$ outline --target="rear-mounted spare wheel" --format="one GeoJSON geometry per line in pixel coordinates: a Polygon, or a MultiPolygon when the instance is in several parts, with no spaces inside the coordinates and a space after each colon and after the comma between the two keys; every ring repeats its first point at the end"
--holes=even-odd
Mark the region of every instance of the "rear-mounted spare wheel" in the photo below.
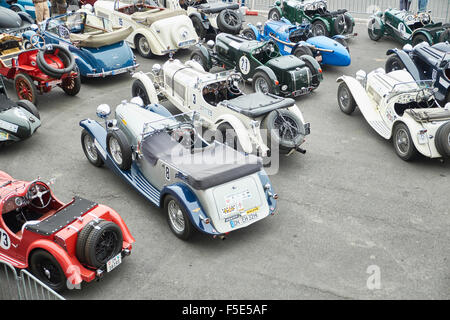
{"type": "Polygon", "coordinates": [[[435,144],[436,148],[443,158],[444,157],[450,158],[450,122],[448,122],[439,127],[440,128],[436,131],[435,140],[435,144]]]}
{"type": "Polygon", "coordinates": [[[47,45],[42,49],[39,50],[36,60],[38,68],[43,72],[49,76],[53,78],[60,79],[63,75],[71,72],[75,67],[75,60],[71,52],[70,52],[64,47],[60,45],[53,44],[51,45],[47,45]],[[54,55],[58,57],[61,61],[64,67],[65,68],[56,68],[48,63],[46,59],[45,60],[45,55],[54,55]]]}
{"type": "MultiPolygon", "coordinates": [[[[121,252],[123,243],[123,235],[121,229],[114,223],[110,221],[102,220],[97,224],[92,226],[87,237],[84,234],[85,240],[84,251],[77,247],[77,257],[84,257],[83,262],[89,266],[95,268],[103,267],[108,261],[121,252]]],[[[80,232],[79,239],[82,234],[80,232]]],[[[77,245],[78,247],[78,240],[77,245]]]]}

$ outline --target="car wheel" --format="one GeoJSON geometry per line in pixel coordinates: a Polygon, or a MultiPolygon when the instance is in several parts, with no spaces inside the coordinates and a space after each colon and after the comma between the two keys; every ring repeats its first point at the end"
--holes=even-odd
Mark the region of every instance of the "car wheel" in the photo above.
{"type": "Polygon", "coordinates": [[[221,11],[217,17],[217,25],[220,31],[227,33],[234,34],[238,34],[242,27],[242,20],[241,16],[235,11],[226,9],[221,11]]]}
{"type": "Polygon", "coordinates": [[[37,92],[32,79],[31,78],[31,77],[24,73],[19,73],[15,76],[14,81],[14,83],[17,95],[20,100],[27,100],[33,103],[34,104],[36,104],[36,100],[37,92]]]}
{"type": "Polygon", "coordinates": [[[116,165],[122,170],[128,170],[131,168],[132,160],[132,154],[131,147],[125,134],[119,129],[117,130],[113,130],[108,132],[107,137],[107,150],[116,165]]]}
{"type": "Polygon", "coordinates": [[[268,19],[270,20],[274,20],[277,21],[281,19],[281,15],[278,9],[277,8],[273,8],[269,11],[268,15],[268,19]]]}
{"type": "Polygon", "coordinates": [[[314,57],[314,56],[310,48],[306,46],[300,45],[294,50],[293,55],[299,58],[304,55],[308,55],[312,57],[314,57]]]}
{"type": "Polygon", "coordinates": [[[135,40],[135,46],[138,52],[142,57],[147,58],[151,58],[154,56],[151,50],[150,44],[145,36],[141,35],[138,35],[135,40]]]}
{"type": "Polygon", "coordinates": [[[392,72],[393,71],[405,69],[405,66],[403,62],[396,54],[393,54],[388,57],[388,58],[385,65],[385,69],[386,73],[392,72]]]}
{"type": "Polygon", "coordinates": [[[338,88],[338,93],[337,97],[338,101],[338,104],[342,112],[349,115],[353,113],[356,108],[357,105],[352,95],[350,90],[345,82],[341,82],[338,88]]]}
{"type": "MultiPolygon", "coordinates": [[[[374,18],[370,20],[368,26],[368,34],[370,39],[374,41],[377,41],[381,39],[382,37],[382,35],[378,35],[376,32],[376,19],[374,18]]],[[[381,26],[379,26],[380,28],[381,30],[381,26]]]]}
{"type": "Polygon", "coordinates": [[[17,102],[17,106],[18,105],[26,110],[37,118],[40,119],[40,114],[38,110],[35,105],[31,102],[27,100],[20,100],[17,102]]]}
{"type": "Polygon", "coordinates": [[[247,28],[242,31],[242,35],[248,39],[252,40],[256,40],[256,38],[257,38],[255,33],[253,29],[251,28],[247,28]]]}
{"type": "Polygon", "coordinates": [[[31,272],[41,281],[50,288],[55,291],[60,292],[67,288],[67,279],[64,272],[61,267],[57,260],[48,252],[42,249],[38,249],[31,255],[29,264],[31,272]]]}
{"type": "Polygon", "coordinates": [[[196,61],[198,63],[202,66],[204,70],[208,72],[209,70],[208,66],[207,59],[201,51],[200,49],[196,49],[191,55],[190,60],[196,61]]]}
{"type": "Polygon", "coordinates": [[[149,105],[151,103],[145,87],[141,80],[137,79],[133,82],[132,87],[132,97],[140,97],[143,101],[145,106],[149,105]]]}
{"type": "Polygon", "coordinates": [[[79,72],[78,71],[78,75],[74,78],[72,77],[68,77],[63,80],[61,84],[61,87],[66,94],[72,96],[74,96],[78,94],[81,88],[81,76],[79,72]]]}
{"type": "Polygon", "coordinates": [[[82,230],[78,233],[78,235],[76,243],[76,256],[80,263],[86,263],[85,252],[86,242],[89,235],[91,231],[101,220],[95,221],[97,220],[92,220],[92,221],[85,225],[82,230]]]}
{"type": "Polygon", "coordinates": [[[92,228],[86,240],[85,249],[85,260],[88,265],[95,268],[103,267],[107,262],[121,252],[123,243],[123,237],[122,232],[118,225],[110,221],[102,220],[96,226],[92,228]]]}
{"type": "Polygon", "coordinates": [[[443,158],[444,157],[450,157],[450,122],[447,122],[439,127],[435,135],[435,144],[436,148],[443,158]]]}
{"type": "Polygon", "coordinates": [[[394,127],[393,138],[392,136],[395,151],[400,158],[405,161],[409,161],[413,159],[417,156],[418,152],[414,145],[413,141],[408,128],[405,124],[399,123],[394,127]]]}
{"type": "Polygon", "coordinates": [[[418,34],[413,37],[412,42],[413,47],[420,43],[425,42],[429,43],[430,45],[432,44],[428,42],[428,38],[424,35],[422,34],[418,34]]]}
{"type": "Polygon", "coordinates": [[[176,198],[171,195],[167,195],[164,200],[164,206],[166,213],[166,217],[170,228],[173,233],[179,238],[183,240],[188,240],[192,235],[193,227],[189,218],[184,209],[176,198]]]}
{"type": "Polygon", "coordinates": [[[328,37],[330,34],[330,33],[327,27],[324,22],[320,20],[317,20],[312,23],[312,30],[313,36],[324,36],[328,37]]]}
{"type": "Polygon", "coordinates": [[[252,85],[253,89],[255,92],[268,93],[274,93],[274,86],[273,82],[266,73],[262,71],[258,71],[258,73],[257,71],[253,77],[252,81],[252,85]]]}
{"type": "Polygon", "coordinates": [[[206,37],[207,29],[206,31],[200,19],[196,16],[191,16],[191,20],[193,24],[195,30],[200,39],[204,39],[206,37]]]}
{"type": "Polygon", "coordinates": [[[336,38],[335,41],[339,43],[350,53],[349,45],[348,44],[347,40],[346,40],[342,38],[336,38]]]}
{"type": "Polygon", "coordinates": [[[93,137],[84,129],[83,128],[81,135],[81,141],[83,150],[86,157],[90,163],[97,167],[101,167],[104,163],[100,155],[99,154],[97,147],[95,145],[95,141],[93,137]]]}

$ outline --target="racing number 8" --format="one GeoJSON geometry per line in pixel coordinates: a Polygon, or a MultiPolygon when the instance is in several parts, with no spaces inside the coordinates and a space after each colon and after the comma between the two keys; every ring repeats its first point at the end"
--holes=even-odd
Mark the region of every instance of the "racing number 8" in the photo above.
{"type": "Polygon", "coordinates": [[[167,180],[170,180],[170,168],[167,166],[165,166],[165,176],[167,180]]]}

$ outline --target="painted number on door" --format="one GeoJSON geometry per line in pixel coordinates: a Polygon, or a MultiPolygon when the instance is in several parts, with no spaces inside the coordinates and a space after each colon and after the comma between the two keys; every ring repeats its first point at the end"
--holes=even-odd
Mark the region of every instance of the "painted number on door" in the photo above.
{"type": "Polygon", "coordinates": [[[250,71],[250,63],[249,59],[245,56],[242,56],[239,61],[239,68],[244,75],[248,74],[250,71]]]}
{"type": "Polygon", "coordinates": [[[170,180],[170,168],[167,166],[165,166],[165,176],[167,180],[170,180]]]}
{"type": "Polygon", "coordinates": [[[11,242],[10,244],[10,239],[8,235],[4,230],[0,228],[0,247],[4,249],[4,250],[8,250],[10,248],[11,242]]]}

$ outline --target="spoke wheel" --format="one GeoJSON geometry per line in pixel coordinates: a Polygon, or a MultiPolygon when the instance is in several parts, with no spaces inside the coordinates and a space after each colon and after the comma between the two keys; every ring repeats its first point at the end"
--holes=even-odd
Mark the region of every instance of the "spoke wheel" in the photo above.
{"type": "Polygon", "coordinates": [[[413,143],[408,127],[404,123],[400,123],[395,126],[393,136],[393,142],[395,150],[398,156],[403,160],[407,161],[411,160],[417,156],[418,152],[413,143]]]}
{"type": "Polygon", "coordinates": [[[15,76],[14,83],[15,81],[15,87],[17,95],[20,100],[27,100],[33,103],[34,104],[36,104],[36,89],[34,85],[33,80],[28,75],[23,73],[20,73],[15,76]]]}
{"type": "Polygon", "coordinates": [[[191,236],[193,231],[193,227],[190,219],[182,207],[177,199],[171,195],[167,195],[164,200],[164,206],[166,213],[166,217],[170,228],[173,233],[179,238],[183,240],[188,240],[191,236]]]}

